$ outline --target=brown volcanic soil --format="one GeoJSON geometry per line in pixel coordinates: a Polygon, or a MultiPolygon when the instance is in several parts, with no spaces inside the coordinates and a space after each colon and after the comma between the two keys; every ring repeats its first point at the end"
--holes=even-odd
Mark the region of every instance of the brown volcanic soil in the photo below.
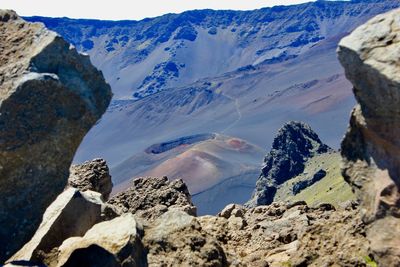
{"type": "MultiPolygon", "coordinates": [[[[261,149],[242,140],[221,135],[216,135],[215,139],[211,139],[190,145],[186,144],[178,146],[163,153],[155,154],[146,154],[147,160],[154,161],[155,164],[135,175],[134,177],[150,177],[167,176],[171,179],[183,179],[188,186],[192,195],[206,190],[214,185],[219,183],[229,177],[237,175],[244,171],[259,169],[258,163],[265,152],[261,149]],[[248,164],[237,163],[247,157],[248,164]]],[[[130,179],[116,185],[112,193],[121,192],[130,185],[130,179]]],[[[130,164],[135,165],[141,159],[135,158],[130,164]]]]}

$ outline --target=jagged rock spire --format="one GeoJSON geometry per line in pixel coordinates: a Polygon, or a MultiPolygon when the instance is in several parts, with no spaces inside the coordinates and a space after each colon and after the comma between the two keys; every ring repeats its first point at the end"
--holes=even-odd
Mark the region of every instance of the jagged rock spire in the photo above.
{"type": "Polygon", "coordinates": [[[317,154],[328,152],[330,149],[327,145],[323,144],[316,133],[312,130],[310,126],[302,122],[290,121],[280,128],[274,139],[271,150],[265,157],[261,173],[256,185],[256,188],[251,199],[248,204],[250,206],[265,205],[271,203],[276,192],[277,186],[296,176],[303,172],[305,163],[307,159],[317,154]]]}

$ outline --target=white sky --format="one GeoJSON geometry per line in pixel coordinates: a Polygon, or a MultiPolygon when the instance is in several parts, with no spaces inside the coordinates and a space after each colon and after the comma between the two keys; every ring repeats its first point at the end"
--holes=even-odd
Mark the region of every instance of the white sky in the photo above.
{"type": "Polygon", "coordinates": [[[153,17],[168,13],[179,13],[187,10],[200,9],[221,9],[248,10],[277,5],[288,5],[314,1],[312,0],[106,0],[108,1],[100,0],[41,0],[0,0],[0,9],[12,9],[22,16],[31,16],[35,15],[57,17],[84,18],[90,18],[114,20],[120,20],[125,19],[138,20],[147,17],[153,17]]]}

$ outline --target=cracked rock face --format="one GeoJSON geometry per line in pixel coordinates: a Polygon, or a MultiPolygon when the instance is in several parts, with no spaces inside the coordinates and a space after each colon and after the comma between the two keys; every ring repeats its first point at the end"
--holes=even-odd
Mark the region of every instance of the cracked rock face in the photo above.
{"type": "Polygon", "coordinates": [[[81,55],[65,41],[55,33],[47,30],[42,24],[28,23],[17,16],[14,11],[0,10],[0,17],[0,191],[1,195],[0,204],[0,263],[8,258],[32,237],[41,220],[46,208],[66,186],[70,166],[75,152],[83,137],[105,111],[111,98],[111,90],[100,72],[92,66],[88,57],[81,55]]]}
{"type": "Polygon", "coordinates": [[[345,69],[346,76],[354,84],[354,94],[358,102],[351,115],[350,126],[342,143],[343,169],[343,175],[353,186],[361,203],[364,221],[371,225],[367,235],[371,242],[372,250],[382,266],[398,266],[400,262],[400,197],[400,66],[400,9],[390,12],[376,17],[357,29],[350,35],[340,42],[338,52],[340,60],[345,69]]]}

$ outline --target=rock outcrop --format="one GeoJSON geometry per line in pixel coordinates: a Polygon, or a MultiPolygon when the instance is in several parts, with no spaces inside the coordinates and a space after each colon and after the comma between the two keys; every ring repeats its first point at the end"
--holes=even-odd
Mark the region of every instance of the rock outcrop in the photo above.
{"type": "Polygon", "coordinates": [[[104,201],[107,201],[112,190],[112,182],[108,167],[105,160],[99,158],[91,161],[87,161],[82,164],[72,165],[70,169],[70,175],[68,179],[68,185],[83,191],[89,190],[101,193],[104,201]]]}
{"type": "Polygon", "coordinates": [[[351,183],[359,198],[362,209],[364,221],[370,225],[367,233],[374,255],[382,266],[399,266],[400,260],[400,127],[400,10],[398,9],[389,13],[377,16],[364,25],[358,28],[350,35],[340,42],[338,53],[340,61],[345,69],[346,76],[354,86],[354,94],[358,102],[352,113],[349,128],[342,143],[343,169],[343,174],[347,181],[351,183]]]}
{"type": "Polygon", "coordinates": [[[368,256],[368,242],[365,236],[363,224],[358,214],[357,205],[351,203],[345,208],[336,211],[332,205],[324,204],[314,208],[309,208],[303,201],[292,204],[274,203],[268,206],[260,206],[250,209],[234,204],[229,205],[217,216],[208,216],[194,217],[180,210],[171,208],[159,217],[145,226],[143,244],[148,252],[147,257],[149,266],[284,266],[365,266],[368,256]]]}
{"type": "Polygon", "coordinates": [[[64,241],[62,245],[47,258],[45,259],[45,263],[50,267],[64,267],[87,266],[128,267],[138,267],[147,266],[147,261],[145,251],[140,238],[143,234],[143,230],[131,214],[126,214],[110,221],[99,223],[94,226],[82,237],[72,237],[64,241]]]}
{"type": "Polygon", "coordinates": [[[145,231],[145,235],[143,241],[148,251],[148,260],[149,266],[223,266],[227,266],[226,256],[221,246],[216,238],[204,231],[198,219],[180,210],[172,208],[157,219],[145,231]]]}
{"type": "Polygon", "coordinates": [[[272,203],[278,186],[279,185],[300,174],[304,171],[306,160],[317,154],[325,153],[331,150],[327,145],[323,144],[316,133],[312,130],[310,126],[304,123],[291,121],[285,124],[278,132],[273,142],[271,150],[264,160],[264,164],[262,168],[262,172],[257,182],[256,187],[251,200],[246,204],[249,206],[266,205],[272,203]]]}
{"type": "Polygon", "coordinates": [[[138,178],[132,181],[132,186],[125,191],[117,194],[108,200],[108,204],[113,205],[124,213],[130,213],[135,214],[138,219],[143,223],[152,221],[168,211],[169,208],[180,209],[191,215],[196,215],[196,207],[192,204],[190,195],[186,184],[181,180],[168,181],[168,177],[162,177],[158,178],[152,177],[146,178],[138,178]]]}
{"type": "Polygon", "coordinates": [[[297,194],[306,188],[319,181],[325,177],[326,175],[326,171],[322,169],[321,169],[315,173],[312,177],[311,179],[297,182],[293,184],[293,186],[292,190],[293,194],[297,194]]]}
{"type": "Polygon", "coordinates": [[[78,54],[76,50],[55,33],[45,29],[43,25],[25,22],[12,11],[2,10],[0,14],[0,183],[0,262],[12,255],[32,237],[41,220],[46,208],[66,186],[70,167],[73,156],[84,135],[106,110],[111,97],[111,90],[100,72],[92,66],[88,57],[78,54]]]}
{"type": "MultiPolygon", "coordinates": [[[[24,260],[29,261],[40,262],[43,256],[50,253],[54,248],[58,248],[63,242],[67,238],[78,236],[82,236],[94,225],[106,219],[103,213],[106,208],[106,204],[102,200],[101,194],[96,192],[90,191],[81,192],[74,188],[68,188],[61,194],[57,198],[48,208],[44,214],[42,222],[32,239],[8,261],[19,261],[24,260]]],[[[118,215],[116,213],[114,217],[118,215]]]]}

